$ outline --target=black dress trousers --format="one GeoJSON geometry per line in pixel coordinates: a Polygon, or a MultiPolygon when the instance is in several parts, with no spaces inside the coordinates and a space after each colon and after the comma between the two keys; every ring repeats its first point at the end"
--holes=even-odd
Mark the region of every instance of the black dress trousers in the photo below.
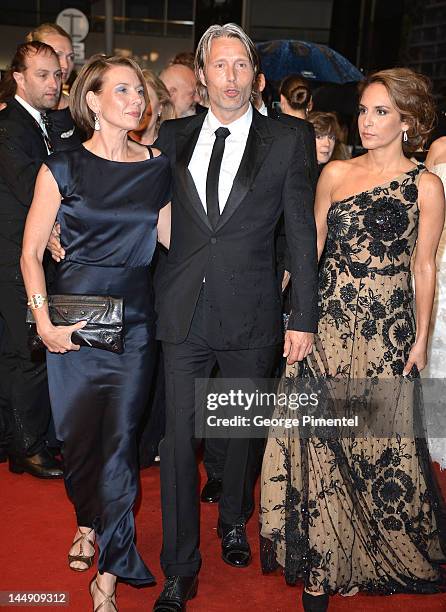
{"type": "MultiPolygon", "coordinates": [[[[166,434],[160,445],[163,522],[163,545],[161,555],[161,565],[166,575],[190,576],[199,571],[201,563],[199,548],[199,509],[198,470],[196,452],[201,441],[195,438],[195,378],[208,378],[217,363],[222,378],[270,377],[281,347],[277,345],[255,349],[233,350],[213,350],[212,341],[206,334],[206,291],[204,287],[200,295],[187,339],[179,344],[163,342],[166,382],[166,434]]],[[[253,491],[264,443],[262,439],[240,439],[230,438],[228,442],[223,474],[222,494],[219,504],[220,521],[230,524],[246,522],[254,508],[253,491]]]]}

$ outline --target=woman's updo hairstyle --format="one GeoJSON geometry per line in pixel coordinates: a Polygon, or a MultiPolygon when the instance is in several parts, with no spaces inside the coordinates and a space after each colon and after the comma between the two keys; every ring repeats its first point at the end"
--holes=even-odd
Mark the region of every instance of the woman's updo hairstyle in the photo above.
{"type": "Polygon", "coordinates": [[[309,106],[312,99],[311,89],[307,80],[303,77],[294,73],[284,78],[281,83],[279,89],[279,95],[283,95],[292,109],[295,110],[309,110],[309,106]]]}
{"type": "Polygon", "coordinates": [[[379,83],[384,85],[393,104],[400,114],[402,120],[410,126],[407,132],[408,141],[403,143],[403,150],[409,154],[414,152],[423,147],[435,125],[436,119],[435,103],[432,93],[431,82],[427,77],[408,68],[393,68],[373,73],[359,83],[359,94],[361,98],[366,88],[373,83],[379,83]]]}

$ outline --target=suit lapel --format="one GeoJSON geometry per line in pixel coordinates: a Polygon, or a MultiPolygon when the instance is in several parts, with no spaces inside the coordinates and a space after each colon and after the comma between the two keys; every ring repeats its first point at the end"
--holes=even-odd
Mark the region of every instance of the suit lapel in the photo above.
{"type": "Polygon", "coordinates": [[[216,231],[220,230],[229,220],[245,198],[259,171],[270,149],[273,139],[268,128],[268,120],[253,108],[253,117],[244,153],[231,190],[227,201],[216,228],[216,231]]]}
{"type": "MultiPolygon", "coordinates": [[[[253,109],[253,117],[244,153],[225,207],[215,230],[220,230],[229,220],[245,198],[259,171],[270,149],[273,139],[268,127],[269,120],[253,109]]],[[[209,230],[213,230],[188,167],[196,145],[206,114],[202,113],[191,120],[183,130],[176,135],[176,160],[179,185],[186,201],[209,230]]]]}
{"type": "Polygon", "coordinates": [[[208,229],[212,230],[212,228],[198,193],[193,179],[188,167],[194,151],[206,114],[202,113],[191,120],[183,130],[176,135],[176,160],[179,184],[181,191],[185,196],[186,201],[193,209],[200,219],[208,229]]]}
{"type": "Polygon", "coordinates": [[[20,120],[26,122],[27,126],[32,129],[34,133],[38,138],[41,144],[46,156],[47,155],[47,151],[45,143],[44,138],[36,121],[32,115],[14,98],[8,101],[8,102],[15,110],[20,116],[20,120]]]}

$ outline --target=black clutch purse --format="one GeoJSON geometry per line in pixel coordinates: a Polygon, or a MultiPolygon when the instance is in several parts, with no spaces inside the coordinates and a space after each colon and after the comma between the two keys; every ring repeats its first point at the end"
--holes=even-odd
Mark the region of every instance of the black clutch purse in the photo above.
{"type": "MultiPolygon", "coordinates": [[[[74,295],[65,294],[48,296],[49,315],[52,323],[57,326],[67,326],[86,320],[87,323],[85,327],[76,331],[72,335],[72,343],[105,350],[117,353],[122,353],[124,349],[123,336],[123,299],[108,296],[74,295]]],[[[29,345],[32,350],[46,348],[37,332],[32,309],[28,308],[26,319],[29,335],[29,345]]]]}

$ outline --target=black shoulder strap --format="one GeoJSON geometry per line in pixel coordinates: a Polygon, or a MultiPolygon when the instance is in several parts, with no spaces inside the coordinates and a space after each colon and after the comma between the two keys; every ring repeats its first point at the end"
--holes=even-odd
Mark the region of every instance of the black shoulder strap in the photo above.
{"type": "Polygon", "coordinates": [[[149,150],[150,159],[152,159],[154,157],[152,149],[150,146],[147,146],[148,152],[149,150]]]}

